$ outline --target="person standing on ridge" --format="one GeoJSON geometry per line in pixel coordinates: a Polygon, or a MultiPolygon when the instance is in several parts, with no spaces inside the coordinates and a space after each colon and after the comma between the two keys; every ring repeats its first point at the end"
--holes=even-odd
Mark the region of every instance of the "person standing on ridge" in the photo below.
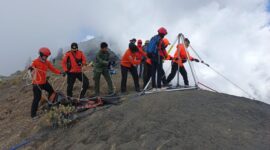
{"type": "Polygon", "coordinates": [[[161,50],[158,52],[161,54],[159,54],[162,61],[162,64],[161,77],[162,75],[161,80],[163,84],[163,86],[167,86],[166,74],[165,73],[163,66],[164,60],[172,60],[173,58],[167,53],[166,49],[169,44],[170,46],[170,43],[168,39],[167,38],[163,38],[161,46],[161,50]]]}
{"type": "Polygon", "coordinates": [[[135,89],[138,92],[140,92],[140,90],[138,74],[136,66],[142,62],[137,58],[138,54],[137,56],[138,51],[139,51],[137,46],[133,43],[131,43],[130,42],[129,47],[124,54],[121,59],[121,72],[122,76],[121,81],[121,92],[124,93],[126,92],[126,85],[128,74],[128,72],[130,72],[132,76],[134,81],[135,89]]]}
{"type": "Polygon", "coordinates": [[[148,40],[146,40],[144,46],[143,45],[143,50],[146,54],[146,59],[144,63],[143,75],[143,79],[144,87],[148,84],[147,83],[151,77],[151,70],[152,72],[151,61],[149,57],[148,59],[147,48],[150,41],[148,40]]]}
{"type": "Polygon", "coordinates": [[[141,62],[138,67],[138,72],[139,78],[141,78],[143,74],[143,65],[145,61],[146,54],[144,50],[143,51],[142,40],[139,39],[137,42],[137,46],[139,50],[139,54],[140,56],[139,57],[141,58],[141,62]]]}
{"type": "Polygon", "coordinates": [[[147,54],[150,59],[151,59],[152,67],[151,73],[152,83],[152,87],[155,91],[157,87],[159,89],[161,88],[162,70],[162,58],[160,55],[162,40],[165,36],[167,34],[167,30],[163,27],[162,27],[158,29],[158,34],[151,38],[150,42],[148,45],[147,50],[147,54]],[[156,78],[156,73],[157,75],[157,81],[156,78]]]}
{"type": "Polygon", "coordinates": [[[34,97],[31,108],[31,117],[34,118],[37,116],[37,112],[39,103],[42,95],[42,90],[44,90],[48,92],[48,96],[49,102],[53,102],[55,97],[55,91],[47,80],[47,73],[48,69],[54,73],[56,74],[60,74],[65,75],[65,74],[60,72],[58,69],[54,68],[50,61],[47,60],[47,59],[51,54],[50,49],[45,47],[43,47],[39,49],[39,57],[34,60],[28,69],[29,70],[31,71],[32,77],[33,93],[34,97]]]}
{"type": "Polygon", "coordinates": [[[89,81],[87,77],[83,72],[83,68],[86,64],[86,58],[84,54],[81,50],[78,50],[78,44],[76,43],[72,43],[71,46],[71,50],[65,53],[65,54],[62,60],[62,66],[67,75],[67,95],[70,97],[74,96],[73,95],[73,87],[76,80],[77,79],[82,82],[82,89],[80,94],[80,98],[84,98],[86,92],[89,86],[89,81]]]}
{"type": "Polygon", "coordinates": [[[95,90],[95,95],[98,96],[99,96],[100,92],[100,78],[101,74],[103,75],[108,85],[108,94],[110,95],[114,95],[114,92],[112,80],[110,74],[108,67],[110,54],[109,55],[108,49],[108,45],[106,42],[102,42],[100,45],[100,50],[96,55],[96,57],[94,65],[94,72],[95,90]]]}
{"type": "Polygon", "coordinates": [[[188,48],[190,44],[190,43],[189,39],[185,38],[184,40],[184,44],[181,44],[177,45],[177,49],[174,55],[171,71],[167,79],[167,83],[168,85],[175,76],[179,68],[179,71],[183,78],[185,86],[189,86],[188,76],[186,70],[184,66],[184,64],[187,60],[189,57],[189,60],[197,62],[199,62],[199,60],[195,58],[194,58],[187,52],[185,48],[188,48]],[[180,55],[180,59],[178,58],[180,55]]]}

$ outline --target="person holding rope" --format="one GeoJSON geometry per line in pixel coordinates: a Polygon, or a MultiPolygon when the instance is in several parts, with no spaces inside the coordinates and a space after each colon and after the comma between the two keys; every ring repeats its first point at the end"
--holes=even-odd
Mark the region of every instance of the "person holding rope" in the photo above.
{"type": "Polygon", "coordinates": [[[141,58],[141,62],[139,66],[138,67],[138,74],[140,79],[143,75],[143,65],[146,59],[146,52],[143,50],[142,41],[140,38],[137,42],[137,46],[139,50],[139,54],[140,56],[139,57],[141,58]]]}
{"type": "Polygon", "coordinates": [[[137,70],[136,66],[140,64],[140,58],[136,58],[138,57],[138,54],[137,53],[139,52],[138,48],[133,42],[129,43],[129,47],[124,54],[121,59],[121,72],[122,76],[121,81],[121,93],[125,93],[126,91],[126,85],[128,74],[128,72],[130,72],[132,76],[134,81],[135,89],[138,92],[140,92],[139,79],[137,70]]]}
{"type": "Polygon", "coordinates": [[[189,83],[187,74],[186,70],[184,66],[184,64],[187,60],[188,59],[192,61],[198,62],[200,61],[196,58],[194,58],[187,52],[186,48],[188,48],[190,44],[190,43],[189,39],[185,38],[184,40],[184,44],[181,44],[177,45],[177,49],[174,55],[174,58],[173,58],[171,71],[167,79],[167,84],[169,84],[173,78],[174,78],[176,74],[178,69],[183,78],[185,86],[189,86],[189,83]],[[180,60],[179,58],[180,55],[180,60]]]}
{"type": "MultiPolygon", "coordinates": [[[[163,64],[164,60],[171,60],[172,58],[168,53],[166,50],[167,46],[171,44],[170,43],[168,39],[167,38],[163,38],[161,45],[161,50],[160,48],[159,54],[161,57],[161,58],[163,64]]],[[[152,66],[151,59],[147,58],[145,63],[146,63],[145,67],[144,82],[144,88],[147,84],[147,83],[151,77],[151,72],[152,66]]],[[[161,81],[163,84],[163,86],[167,86],[167,84],[166,75],[163,66],[161,69],[161,81]]]]}
{"type": "Polygon", "coordinates": [[[162,75],[161,80],[163,84],[163,86],[167,86],[168,85],[167,83],[166,76],[163,66],[164,60],[171,60],[173,59],[168,53],[166,49],[170,43],[168,39],[167,38],[163,38],[161,45],[161,50],[159,52],[162,60],[161,77],[162,75]]]}
{"type": "Polygon", "coordinates": [[[150,42],[147,48],[147,54],[148,56],[151,60],[152,65],[151,69],[152,87],[155,91],[157,87],[159,90],[161,87],[162,74],[162,70],[163,66],[162,67],[163,62],[162,57],[160,54],[162,42],[162,40],[165,36],[167,34],[167,30],[163,27],[162,27],[158,29],[158,34],[151,38],[150,42]],[[157,81],[156,78],[156,73],[157,75],[157,81]]]}
{"type": "Polygon", "coordinates": [[[53,67],[53,66],[50,61],[47,60],[47,59],[51,54],[50,49],[45,47],[43,47],[39,49],[39,57],[34,60],[28,69],[31,71],[32,77],[33,93],[34,97],[31,108],[31,116],[33,119],[36,118],[37,114],[38,106],[41,99],[42,94],[42,90],[44,90],[48,92],[48,98],[50,102],[54,102],[53,101],[55,97],[55,92],[53,88],[49,82],[47,80],[47,71],[48,69],[52,71],[52,72],[56,74],[60,74],[65,75],[61,71],[53,67]]]}
{"type": "Polygon", "coordinates": [[[146,59],[144,63],[143,76],[143,80],[144,86],[142,87],[145,87],[146,86],[148,81],[150,80],[151,76],[152,67],[151,60],[148,56],[147,49],[148,45],[150,41],[148,40],[146,40],[144,45],[143,48],[143,49],[146,54],[146,59]]]}
{"type": "Polygon", "coordinates": [[[65,53],[65,54],[62,60],[62,66],[67,75],[67,96],[72,97],[73,95],[73,87],[76,80],[77,79],[82,82],[82,89],[80,93],[80,98],[84,98],[86,92],[89,87],[89,81],[87,77],[83,72],[83,66],[87,65],[86,64],[86,58],[84,54],[81,50],[78,50],[78,44],[76,43],[72,43],[71,46],[71,50],[65,53]]]}
{"type": "Polygon", "coordinates": [[[108,94],[110,95],[114,95],[114,90],[112,81],[110,73],[108,67],[110,54],[108,51],[108,45],[106,42],[102,42],[100,45],[100,50],[96,55],[96,57],[94,65],[94,78],[93,78],[95,82],[95,95],[98,96],[99,96],[100,92],[100,76],[103,75],[108,85],[108,94]]]}

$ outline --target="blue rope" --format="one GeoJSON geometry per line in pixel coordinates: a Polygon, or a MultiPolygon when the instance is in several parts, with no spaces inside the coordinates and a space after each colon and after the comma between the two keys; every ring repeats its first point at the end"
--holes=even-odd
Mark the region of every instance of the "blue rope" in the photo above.
{"type": "Polygon", "coordinates": [[[9,150],[16,150],[30,143],[31,141],[31,139],[26,139],[24,140],[20,143],[10,148],[9,150]]]}

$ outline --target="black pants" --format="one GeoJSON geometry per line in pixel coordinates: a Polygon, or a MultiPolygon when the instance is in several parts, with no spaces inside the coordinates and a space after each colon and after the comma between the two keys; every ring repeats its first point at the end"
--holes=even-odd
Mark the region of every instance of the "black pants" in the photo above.
{"type": "Polygon", "coordinates": [[[121,65],[121,72],[122,76],[121,83],[121,92],[126,92],[126,86],[128,74],[128,72],[130,72],[133,78],[135,87],[135,90],[138,91],[140,90],[139,81],[138,73],[137,72],[137,68],[133,66],[129,68],[130,67],[126,67],[121,65]]]}
{"type": "Polygon", "coordinates": [[[44,90],[48,92],[48,97],[50,97],[54,92],[54,90],[51,85],[47,82],[45,84],[41,84],[39,85],[33,84],[33,90],[34,98],[32,103],[31,112],[31,117],[35,117],[36,115],[36,114],[41,97],[42,93],[41,89],[42,90],[44,90]]]}
{"type": "MultiPolygon", "coordinates": [[[[144,87],[146,86],[152,75],[151,73],[152,71],[152,65],[151,65],[147,63],[145,63],[143,73],[143,77],[144,87]]],[[[166,75],[164,69],[162,67],[161,74],[161,80],[164,86],[165,85],[167,84],[166,75]]]]}
{"type": "Polygon", "coordinates": [[[140,79],[143,75],[143,71],[144,67],[143,69],[144,66],[142,62],[138,67],[138,75],[140,79]]]}
{"type": "Polygon", "coordinates": [[[159,59],[154,59],[156,60],[151,59],[152,61],[151,78],[152,76],[152,87],[155,88],[161,88],[162,75],[164,75],[165,73],[162,74],[163,66],[162,60],[161,58],[159,59]],[[157,75],[157,81],[156,78],[156,73],[157,75]]]}
{"type": "Polygon", "coordinates": [[[161,74],[162,78],[161,76],[161,80],[164,86],[165,85],[167,84],[166,75],[164,70],[162,66],[161,74]]]}
{"type": "Polygon", "coordinates": [[[86,92],[89,87],[89,81],[85,74],[81,73],[68,73],[67,76],[67,95],[70,97],[74,96],[73,95],[73,87],[76,80],[77,79],[82,82],[83,80],[83,83],[82,90],[80,94],[80,98],[83,98],[84,97],[86,92]]]}
{"type": "MultiPolygon", "coordinates": [[[[167,83],[170,83],[173,78],[174,78],[178,70],[178,64],[173,62],[172,65],[171,72],[168,77],[167,79],[167,83]]],[[[189,83],[187,73],[184,66],[179,66],[179,71],[181,74],[183,78],[184,82],[185,85],[189,85],[189,83]]]]}
{"type": "Polygon", "coordinates": [[[153,66],[145,62],[144,66],[143,75],[144,89],[145,87],[149,81],[151,77],[152,67],[153,66]]]}

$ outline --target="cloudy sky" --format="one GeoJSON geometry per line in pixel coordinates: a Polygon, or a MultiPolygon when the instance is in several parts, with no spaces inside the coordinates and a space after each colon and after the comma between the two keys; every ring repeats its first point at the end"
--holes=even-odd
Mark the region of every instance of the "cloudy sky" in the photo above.
{"type": "MultiPolygon", "coordinates": [[[[201,56],[206,61],[214,68],[239,85],[257,99],[270,103],[270,54],[269,7],[268,0],[169,0],[165,1],[157,0],[138,0],[134,1],[116,0],[107,1],[103,0],[26,0],[1,0],[0,19],[0,43],[1,47],[0,64],[0,74],[7,75],[23,68],[29,57],[36,58],[39,47],[46,46],[52,49],[53,55],[56,55],[58,48],[68,45],[74,41],[78,42],[94,36],[103,36],[118,43],[121,49],[117,50],[123,52],[127,45],[127,41],[133,37],[148,39],[155,34],[157,29],[162,26],[167,27],[169,34],[167,36],[172,42],[178,33],[182,33],[189,38],[193,47],[201,56]]],[[[203,83],[219,91],[246,97],[248,96],[223,79],[208,68],[201,64],[194,64],[198,78],[203,83]]],[[[170,70],[168,64],[164,70],[170,70]]]]}

